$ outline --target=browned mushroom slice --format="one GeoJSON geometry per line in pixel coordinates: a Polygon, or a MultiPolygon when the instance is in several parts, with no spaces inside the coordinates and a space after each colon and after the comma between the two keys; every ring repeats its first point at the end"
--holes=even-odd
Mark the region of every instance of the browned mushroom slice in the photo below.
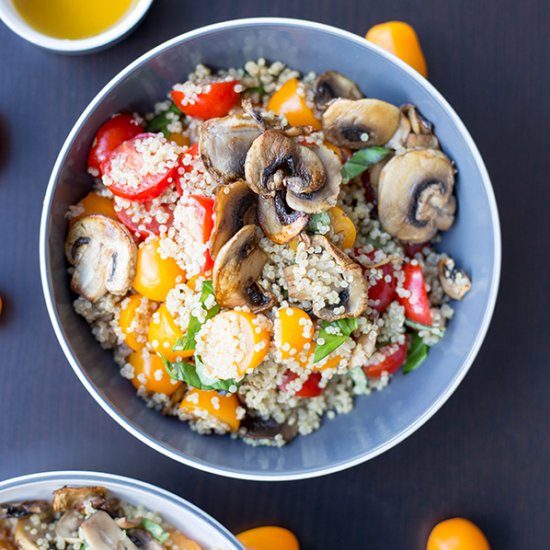
{"type": "Polygon", "coordinates": [[[400,111],[396,106],[380,100],[367,98],[357,100],[337,99],[329,105],[322,118],[322,125],[326,138],[331,142],[337,145],[357,149],[375,145],[383,145],[389,141],[398,129],[400,121],[400,111]]]}
{"type": "Polygon", "coordinates": [[[438,264],[438,271],[439,279],[443,290],[450,298],[461,301],[465,294],[471,290],[471,282],[468,276],[464,270],[458,268],[455,264],[454,260],[448,257],[445,257],[440,260],[438,264]]]}
{"type": "Polygon", "coordinates": [[[78,532],[80,526],[84,520],[84,516],[76,510],[72,509],[67,511],[60,517],[55,526],[55,534],[69,544],[76,544],[80,542],[80,536],[78,532]]]}
{"type": "Polygon", "coordinates": [[[315,107],[320,111],[324,110],[329,102],[337,98],[342,98],[354,100],[363,98],[364,95],[355,83],[347,77],[336,71],[327,71],[317,76],[312,85],[312,96],[315,107]]]}
{"type": "Polygon", "coordinates": [[[74,271],[71,282],[71,288],[76,292],[91,302],[95,302],[108,292],[115,295],[124,295],[130,288],[135,275],[137,256],[137,247],[131,235],[123,225],[103,215],[90,215],[79,220],[71,227],[65,243],[65,253],[70,264],[74,266],[74,271]]]}
{"type": "Polygon", "coordinates": [[[286,203],[284,190],[276,191],[275,197],[265,196],[258,196],[258,221],[265,234],[269,239],[278,244],[283,244],[288,242],[302,231],[308,223],[309,217],[306,213],[293,210],[286,203]]]}
{"type": "Polygon", "coordinates": [[[121,529],[111,517],[105,511],[98,511],[81,524],[79,532],[82,538],[91,550],[137,550],[138,547],[130,540],[125,531],[121,529]]]}
{"type": "Polygon", "coordinates": [[[243,430],[243,437],[247,439],[260,440],[274,440],[279,434],[283,441],[288,442],[295,438],[298,434],[298,427],[297,422],[291,425],[287,422],[279,423],[272,419],[264,419],[248,415],[241,421],[241,427],[243,430]]]}
{"type": "Polygon", "coordinates": [[[46,540],[46,535],[54,533],[49,530],[49,524],[39,521],[33,521],[33,516],[18,519],[16,525],[14,533],[14,539],[18,549],[21,550],[42,550],[44,541],[46,540]]]}
{"type": "Polygon", "coordinates": [[[53,492],[53,508],[55,512],[63,512],[70,509],[76,509],[81,510],[85,503],[90,502],[96,507],[105,501],[108,491],[105,487],[97,486],[92,486],[88,487],[64,487],[53,492]]]}
{"type": "Polygon", "coordinates": [[[15,503],[10,503],[0,504],[0,519],[13,518],[19,518],[34,514],[50,514],[52,510],[50,503],[48,501],[38,500],[31,501],[26,501],[15,503]]]}
{"type": "Polygon", "coordinates": [[[6,521],[0,520],[0,550],[17,550],[13,536],[13,530],[11,525],[6,521]]]}
{"type": "Polygon", "coordinates": [[[323,236],[315,235],[310,238],[302,235],[303,245],[298,246],[296,264],[285,268],[285,276],[288,288],[289,298],[301,301],[305,300],[311,301],[313,313],[322,320],[332,321],[343,318],[352,318],[360,316],[366,308],[368,295],[366,282],[361,267],[323,236]]]}
{"type": "Polygon", "coordinates": [[[456,208],[456,201],[453,194],[454,184],[454,171],[451,161],[440,151],[429,149],[406,150],[396,155],[385,165],[380,174],[378,186],[378,213],[381,224],[388,233],[406,242],[424,242],[430,240],[438,230],[447,230],[453,225],[456,208]]]}
{"type": "Polygon", "coordinates": [[[223,186],[219,188],[216,195],[215,216],[215,225],[213,233],[212,250],[212,257],[215,258],[224,244],[230,239],[244,226],[255,222],[256,218],[256,210],[257,196],[242,179],[231,184],[223,186]]]}
{"type": "Polygon", "coordinates": [[[256,234],[256,226],[251,224],[245,226],[224,245],[219,252],[214,264],[213,273],[213,284],[217,301],[220,306],[230,308],[248,306],[252,312],[258,312],[271,308],[275,299],[271,293],[265,293],[257,283],[259,277],[267,260],[267,255],[259,246],[256,234]]]}
{"type": "Polygon", "coordinates": [[[409,121],[410,131],[404,141],[404,146],[407,148],[420,148],[439,149],[439,142],[437,138],[433,133],[433,125],[421,115],[415,106],[411,104],[406,104],[401,107],[402,115],[409,121]]]}
{"type": "Polygon", "coordinates": [[[202,124],[200,128],[199,151],[205,167],[215,181],[221,184],[229,183],[244,177],[244,166],[247,153],[255,139],[260,135],[262,131],[257,122],[246,115],[233,115],[228,117],[210,119],[202,124]]]}

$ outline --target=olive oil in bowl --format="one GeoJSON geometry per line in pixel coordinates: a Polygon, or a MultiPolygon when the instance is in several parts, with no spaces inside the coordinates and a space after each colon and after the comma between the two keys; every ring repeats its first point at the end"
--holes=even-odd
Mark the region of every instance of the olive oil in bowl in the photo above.
{"type": "Polygon", "coordinates": [[[122,19],[135,4],[135,0],[12,0],[15,7],[26,23],[42,34],[60,39],[75,40],[87,38],[101,34],[122,19]]]}

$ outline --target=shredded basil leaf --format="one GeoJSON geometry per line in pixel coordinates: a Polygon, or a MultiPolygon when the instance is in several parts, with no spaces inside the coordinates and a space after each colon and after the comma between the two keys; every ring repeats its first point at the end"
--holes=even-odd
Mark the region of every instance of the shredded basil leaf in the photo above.
{"type": "MultiPolygon", "coordinates": [[[[203,323],[194,316],[191,316],[189,322],[186,333],[180,338],[176,342],[172,349],[174,351],[183,351],[194,350],[196,346],[196,337],[203,323]]],[[[212,281],[207,280],[202,282],[200,301],[203,307],[206,311],[205,321],[210,319],[216,315],[220,310],[219,306],[216,301],[209,310],[205,305],[209,296],[213,296],[215,302],[215,294],[212,281]]]]}
{"type": "Polygon", "coordinates": [[[147,518],[143,518],[141,526],[153,536],[157,540],[163,544],[167,542],[170,537],[169,533],[163,529],[161,525],[147,518]]]}
{"type": "Polygon", "coordinates": [[[435,336],[442,338],[445,333],[445,327],[436,327],[425,325],[406,319],[405,321],[405,325],[417,331],[424,331],[429,332],[435,336]]]}
{"type": "Polygon", "coordinates": [[[162,132],[167,139],[171,133],[167,128],[170,123],[173,122],[173,118],[168,116],[169,113],[176,114],[180,119],[183,114],[177,106],[172,102],[168,108],[168,109],[160,113],[147,123],[146,128],[146,132],[162,132]]]}
{"type": "Polygon", "coordinates": [[[306,227],[306,232],[313,234],[319,234],[323,235],[328,232],[331,224],[331,218],[327,211],[311,214],[310,218],[306,227]]]}
{"type": "Polygon", "coordinates": [[[356,319],[348,319],[344,318],[332,322],[322,321],[320,327],[318,338],[325,341],[321,344],[317,343],[314,354],[314,363],[318,362],[328,356],[333,351],[342,345],[351,335],[354,330],[356,330],[358,324],[356,319]],[[339,334],[333,334],[327,331],[328,327],[338,329],[339,334]]]}
{"type": "Polygon", "coordinates": [[[412,342],[405,362],[403,366],[403,373],[406,374],[418,368],[424,361],[427,358],[429,350],[428,346],[424,343],[421,337],[416,332],[412,336],[412,342]]]}
{"type": "Polygon", "coordinates": [[[356,151],[346,162],[342,168],[342,178],[345,183],[361,174],[371,166],[382,160],[388,155],[390,151],[388,148],[377,146],[372,146],[356,151]]]}

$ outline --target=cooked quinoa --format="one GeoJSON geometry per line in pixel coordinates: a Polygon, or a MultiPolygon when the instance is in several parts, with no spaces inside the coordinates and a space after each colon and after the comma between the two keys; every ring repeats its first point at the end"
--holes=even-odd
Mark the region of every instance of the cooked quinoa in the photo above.
{"type": "Polygon", "coordinates": [[[400,369],[405,375],[421,365],[431,347],[440,341],[453,314],[451,299],[461,299],[471,287],[468,275],[437,247],[439,231],[451,228],[455,215],[455,165],[441,150],[432,125],[411,105],[395,106],[378,99],[366,98],[356,84],[335,71],[303,75],[282,63],[261,59],[218,73],[201,64],[146,115],[117,115],[100,129],[91,151],[89,172],[95,179],[92,193],[67,211],[70,227],[66,248],[77,312],[85,318],[102,347],[112,349],[122,377],[128,378],[148,406],[188,423],[199,434],[230,434],[252,445],[283,445],[299,434],[304,436],[320,428],[324,419],[352,411],[355,397],[384,389],[400,369]],[[114,124],[125,129],[127,137],[113,150],[101,150],[102,138],[114,124]]]}

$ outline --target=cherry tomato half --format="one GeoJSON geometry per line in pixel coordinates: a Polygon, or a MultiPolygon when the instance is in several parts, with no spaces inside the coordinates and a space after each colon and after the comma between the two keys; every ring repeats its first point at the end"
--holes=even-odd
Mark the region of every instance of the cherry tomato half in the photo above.
{"type": "Polygon", "coordinates": [[[384,372],[390,374],[395,372],[402,367],[407,357],[408,349],[408,344],[406,340],[404,344],[390,344],[380,348],[372,358],[372,363],[370,359],[366,365],[362,367],[367,377],[377,379],[381,377],[384,372]]]}
{"type": "Polygon", "coordinates": [[[138,240],[143,240],[152,235],[159,235],[161,224],[169,228],[173,222],[173,210],[166,204],[155,204],[151,202],[146,202],[140,203],[132,201],[129,205],[124,205],[125,199],[122,200],[120,205],[115,198],[115,213],[118,218],[138,240]],[[150,211],[155,210],[154,216],[150,211]]]}
{"type": "Polygon", "coordinates": [[[197,161],[199,158],[199,147],[197,143],[191,146],[181,155],[177,170],[176,179],[176,187],[180,195],[182,195],[185,187],[185,175],[195,172],[195,175],[200,177],[204,172],[197,168],[197,161]],[[190,155],[191,161],[189,164],[188,159],[190,155]]]}
{"type": "Polygon", "coordinates": [[[398,297],[399,302],[404,306],[406,317],[412,321],[425,325],[431,326],[432,322],[432,317],[430,309],[430,305],[426,289],[421,266],[417,263],[406,263],[403,267],[404,277],[403,288],[411,294],[407,297],[398,297]]]}
{"type": "MultiPolygon", "coordinates": [[[[395,269],[391,262],[376,268],[377,276],[375,282],[373,282],[374,277],[371,277],[369,267],[364,265],[364,274],[369,285],[368,290],[368,295],[369,307],[380,313],[384,312],[392,301],[396,298],[396,290],[397,282],[394,273],[395,269]]],[[[373,262],[375,262],[376,251],[367,252],[357,251],[366,255],[373,262]]]]}
{"type": "Polygon", "coordinates": [[[404,252],[406,256],[410,258],[414,258],[417,254],[422,252],[425,247],[429,245],[429,242],[424,242],[422,243],[402,243],[404,252]]]}
{"type": "MultiPolygon", "coordinates": [[[[294,394],[298,397],[317,397],[323,393],[324,389],[319,386],[319,382],[321,381],[321,373],[317,372],[312,372],[303,384],[302,388],[294,394]]],[[[299,375],[289,370],[284,375],[284,379],[280,387],[283,392],[287,391],[287,386],[290,381],[297,379],[299,375]]]]}
{"type": "Polygon", "coordinates": [[[175,171],[178,164],[179,156],[178,146],[168,140],[161,134],[145,133],[124,142],[115,149],[103,166],[104,175],[103,182],[115,195],[132,200],[143,201],[150,200],[158,196],[174,181],[175,171]]]}
{"type": "Polygon", "coordinates": [[[117,114],[103,124],[99,129],[95,137],[89,154],[88,163],[88,170],[93,176],[98,177],[103,176],[103,170],[102,165],[106,162],[113,151],[124,142],[145,131],[142,125],[139,124],[131,114],[117,114]]]}
{"type": "Polygon", "coordinates": [[[172,90],[170,95],[177,107],[186,115],[204,120],[217,117],[222,117],[228,114],[232,107],[236,105],[239,99],[240,95],[235,88],[239,81],[231,81],[213,82],[205,85],[209,87],[208,91],[197,94],[193,103],[188,103],[185,91],[177,89],[172,90]]]}

